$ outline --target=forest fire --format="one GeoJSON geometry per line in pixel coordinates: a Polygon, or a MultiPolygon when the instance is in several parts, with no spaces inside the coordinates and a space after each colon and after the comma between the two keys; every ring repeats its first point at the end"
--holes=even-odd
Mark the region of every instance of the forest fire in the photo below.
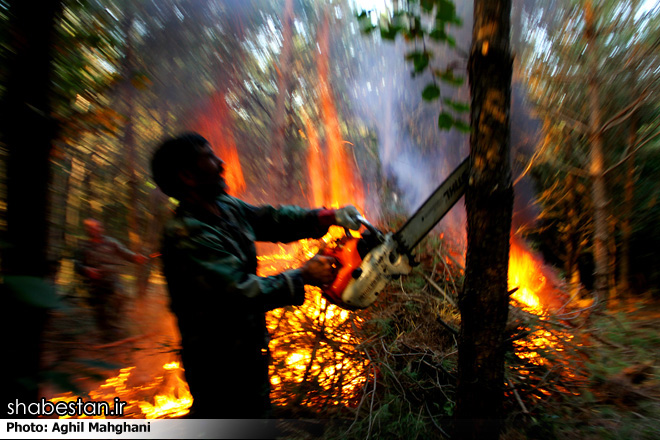
{"type": "MultiPolygon", "coordinates": [[[[183,378],[183,371],[179,362],[173,361],[162,366],[162,371],[152,378],[149,382],[130,385],[131,377],[135,372],[136,367],[132,366],[120,369],[119,374],[108,379],[97,388],[88,393],[89,399],[96,401],[103,401],[112,402],[115,398],[128,403],[123,409],[124,413],[122,417],[151,419],[160,418],[174,418],[183,416],[187,414],[192,403],[192,399],[187,384],[183,378]]],[[[72,402],[79,398],[71,393],[67,393],[52,399],[53,402],[72,402]]],[[[106,416],[95,416],[91,418],[106,418],[106,416]]],[[[60,418],[69,418],[67,415],[60,418]]]]}
{"type": "Polygon", "coordinates": [[[217,156],[221,158],[225,163],[225,178],[228,188],[228,192],[233,195],[239,195],[246,189],[246,185],[232,129],[232,118],[224,94],[218,93],[210,98],[203,110],[199,112],[200,115],[194,126],[195,130],[203,133],[212,146],[217,156]]]}
{"type": "Polygon", "coordinates": [[[539,315],[543,315],[543,306],[541,301],[541,297],[547,289],[552,288],[544,275],[539,268],[539,264],[532,254],[524,248],[524,245],[514,238],[511,243],[509,258],[509,268],[508,277],[509,289],[518,289],[510,296],[521,304],[522,304],[525,311],[539,315]]]}
{"type": "MultiPolygon", "coordinates": [[[[323,298],[318,288],[306,286],[307,299],[304,305],[293,310],[279,309],[269,313],[267,317],[267,324],[273,338],[270,345],[273,360],[271,368],[272,401],[281,406],[291,401],[304,406],[351,404],[367,378],[365,372],[368,362],[357,355],[355,346],[360,343],[355,336],[354,328],[361,325],[361,319],[354,314],[330,304],[323,298]],[[302,391],[308,382],[325,391],[308,393],[302,391]],[[297,393],[290,393],[293,388],[297,393]]],[[[337,111],[332,96],[332,91],[328,82],[327,35],[327,24],[320,33],[321,53],[317,61],[325,145],[321,144],[319,130],[315,127],[307,113],[303,112],[308,147],[307,162],[308,186],[308,203],[313,206],[339,207],[350,203],[360,208],[364,205],[362,182],[346,149],[347,143],[342,139],[337,111]]],[[[288,251],[283,245],[275,252],[259,257],[259,275],[267,275],[300,265],[302,261],[310,258],[324,246],[332,246],[335,241],[347,233],[341,228],[333,226],[320,241],[302,240],[288,251]]]]}
{"type": "MultiPolygon", "coordinates": [[[[547,278],[551,275],[544,272],[541,265],[532,253],[528,250],[523,243],[514,238],[511,243],[509,262],[509,289],[518,289],[510,296],[524,311],[537,316],[540,321],[546,320],[550,305],[557,300],[558,290],[551,280],[547,278]]],[[[549,349],[558,352],[564,351],[563,342],[572,340],[573,336],[553,329],[540,328],[533,331],[525,338],[514,340],[515,351],[518,357],[534,365],[544,365],[549,361],[539,352],[549,349]]]]}

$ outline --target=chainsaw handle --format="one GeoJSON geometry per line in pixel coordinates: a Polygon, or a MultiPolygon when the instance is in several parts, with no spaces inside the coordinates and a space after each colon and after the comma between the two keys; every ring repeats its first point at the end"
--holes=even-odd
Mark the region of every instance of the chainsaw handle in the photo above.
{"type": "Polygon", "coordinates": [[[384,241],[384,237],[381,231],[380,231],[374,226],[364,217],[361,215],[359,215],[355,217],[359,222],[367,228],[379,241],[379,242],[383,242],[384,241]]]}

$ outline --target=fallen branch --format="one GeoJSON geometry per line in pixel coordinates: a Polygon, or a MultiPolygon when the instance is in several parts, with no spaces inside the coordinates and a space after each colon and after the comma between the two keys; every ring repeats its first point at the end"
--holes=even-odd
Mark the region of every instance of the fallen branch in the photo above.
{"type": "Polygon", "coordinates": [[[508,374],[505,374],[505,378],[511,390],[512,390],[517,401],[521,407],[523,413],[527,414],[529,413],[517,390],[513,383],[508,374]]]}
{"type": "Polygon", "coordinates": [[[441,293],[446,300],[453,306],[456,308],[458,307],[456,302],[438,285],[431,278],[424,274],[424,277],[430,285],[434,287],[437,291],[441,293]]]}

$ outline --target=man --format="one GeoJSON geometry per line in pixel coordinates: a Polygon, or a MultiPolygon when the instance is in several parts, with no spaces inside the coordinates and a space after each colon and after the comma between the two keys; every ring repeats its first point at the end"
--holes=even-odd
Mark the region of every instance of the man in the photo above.
{"type": "Polygon", "coordinates": [[[131,252],[117,241],[104,235],[104,226],[97,220],[89,218],[84,221],[84,225],[88,238],[80,249],[76,264],[77,271],[85,277],[88,287],[89,301],[94,311],[96,323],[101,332],[101,339],[107,342],[118,339],[122,336],[122,328],[121,324],[123,300],[119,284],[119,271],[122,260],[142,264],[147,260],[145,256],[131,252]]]}
{"type": "Polygon", "coordinates": [[[323,209],[309,210],[293,206],[275,208],[271,206],[255,207],[227,194],[223,162],[215,155],[206,139],[195,133],[188,133],[163,143],[154,154],[151,165],[154,179],[164,193],[180,202],[174,218],[165,226],[163,245],[163,264],[171,299],[171,307],[177,318],[182,340],[182,359],[186,377],[194,400],[190,417],[203,418],[267,418],[270,412],[268,365],[268,338],[264,312],[288,305],[301,305],[304,301],[304,284],[321,285],[331,282],[336,275],[333,258],[317,255],[298,269],[267,277],[258,277],[255,241],[289,242],[305,238],[321,238],[333,224],[358,230],[357,210],[351,206],[336,210],[323,209]]]}

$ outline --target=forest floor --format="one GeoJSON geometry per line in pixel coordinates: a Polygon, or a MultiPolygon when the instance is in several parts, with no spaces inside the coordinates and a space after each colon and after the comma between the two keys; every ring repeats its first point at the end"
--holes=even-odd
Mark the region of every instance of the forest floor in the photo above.
{"type": "MultiPolygon", "coordinates": [[[[45,380],[40,393],[48,399],[70,400],[80,396],[84,399],[112,401],[115,395],[130,403],[125,407],[124,417],[141,418],[156,405],[156,396],[169,393],[172,401],[181,398],[185,387],[178,379],[183,378],[181,366],[173,363],[178,361],[179,337],[174,318],[169,311],[167,294],[162,277],[156,275],[151,278],[146,294],[141,299],[135,292],[133,280],[127,276],[122,277],[120,294],[123,303],[117,325],[122,331],[108,339],[98,327],[84,286],[77,282],[58,286],[62,301],[62,307],[52,313],[43,336],[42,367],[45,372],[45,380]]],[[[161,417],[175,417],[182,408],[172,407],[171,411],[162,413],[161,417]]],[[[190,402],[182,401],[177,406],[188,407],[190,402]]]]}
{"type": "Polygon", "coordinates": [[[582,325],[579,331],[587,337],[588,345],[583,351],[586,356],[583,368],[587,374],[586,381],[572,393],[550,396],[532,415],[510,417],[510,427],[504,435],[504,439],[595,439],[659,439],[660,434],[660,302],[657,298],[647,297],[613,302],[607,311],[594,313],[582,325]]]}
{"type": "MultiPolygon", "coordinates": [[[[519,400],[509,393],[507,427],[502,437],[506,440],[539,439],[660,439],[660,300],[648,296],[611,304],[607,312],[594,312],[571,331],[588,343],[577,348],[582,357],[579,363],[583,379],[565,393],[550,393],[540,401],[520,392],[519,400]]],[[[178,360],[178,334],[173,317],[169,312],[166,291],[162,277],[154,275],[145,298],[139,298],[127,287],[123,324],[126,336],[114,342],[104,342],[96,325],[83,288],[75,283],[59,287],[65,307],[53,313],[44,336],[43,363],[47,381],[42,388],[42,395],[49,399],[56,397],[67,399],[79,396],[101,400],[117,395],[130,402],[126,417],[141,418],[156,406],[156,396],[169,393],[175,407],[169,412],[151,414],[156,417],[176,417],[184,413],[188,402],[181,383],[182,371],[180,367],[165,368],[178,360]],[[184,411],[177,414],[176,404],[184,411]]],[[[317,429],[313,435],[298,432],[290,438],[336,438],[336,432],[319,433],[317,429]]],[[[363,438],[367,432],[352,432],[353,438],[363,438]]],[[[402,420],[402,414],[391,413],[393,421],[402,420]]],[[[130,287],[133,281],[125,276],[123,283],[130,287]]],[[[319,419],[326,418],[320,408],[319,419]]],[[[438,438],[445,438],[444,434],[436,432],[438,438]]]]}

